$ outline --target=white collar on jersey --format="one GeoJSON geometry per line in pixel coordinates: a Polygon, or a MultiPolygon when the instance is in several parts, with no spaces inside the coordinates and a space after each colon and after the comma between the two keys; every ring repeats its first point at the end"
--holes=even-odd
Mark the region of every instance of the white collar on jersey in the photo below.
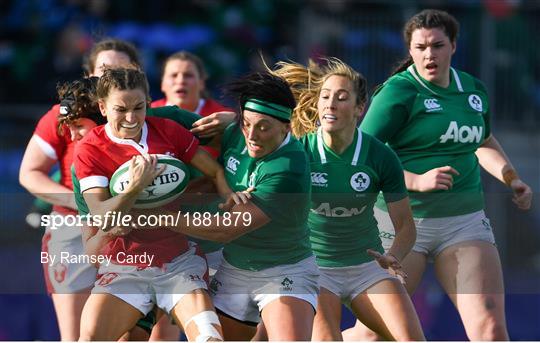
{"type": "Polygon", "coordinates": [[[142,128],[141,140],[138,143],[131,139],[122,139],[114,136],[111,128],[109,122],[105,126],[105,131],[109,139],[117,144],[121,144],[133,146],[136,149],[142,154],[148,154],[148,146],[147,142],[148,130],[147,124],[145,121],[142,128]]]}
{"type": "MultiPolygon", "coordinates": [[[[290,142],[291,137],[291,133],[289,131],[281,144],[275,151],[279,150],[281,148],[290,142]]],[[[241,153],[241,154],[245,154],[247,151],[247,146],[245,146],[241,153]]]]}
{"type": "MultiPolygon", "coordinates": [[[[324,139],[322,135],[322,127],[319,127],[317,133],[317,145],[322,164],[325,164],[327,161],[326,154],[324,148],[324,139]]],[[[357,127],[357,133],[358,133],[357,137],[355,150],[352,161],[351,160],[351,165],[356,166],[358,162],[359,157],[362,145],[362,134],[361,130],[357,127]]]]}
{"type": "MultiPolygon", "coordinates": [[[[434,91],[425,84],[417,73],[414,67],[414,65],[410,65],[407,69],[409,73],[413,76],[418,83],[432,93],[436,95],[440,95],[438,93],[434,91]]],[[[464,92],[459,76],[457,72],[454,68],[450,67],[450,69],[452,72],[457,87],[460,92],[464,92]]]]}
{"type": "MultiPolygon", "coordinates": [[[[199,101],[197,108],[193,112],[197,114],[201,114],[200,113],[206,102],[206,99],[201,98],[199,101]]],[[[169,106],[174,106],[176,105],[168,102],[164,105],[169,106]]]]}

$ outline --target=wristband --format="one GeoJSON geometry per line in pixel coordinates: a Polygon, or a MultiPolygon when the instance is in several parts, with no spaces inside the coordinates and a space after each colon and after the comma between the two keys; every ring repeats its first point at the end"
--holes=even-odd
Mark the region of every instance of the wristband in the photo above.
{"type": "Polygon", "coordinates": [[[513,181],[520,178],[519,177],[517,173],[514,169],[509,169],[503,173],[503,179],[505,184],[509,187],[511,186],[512,181],[513,181]]]}

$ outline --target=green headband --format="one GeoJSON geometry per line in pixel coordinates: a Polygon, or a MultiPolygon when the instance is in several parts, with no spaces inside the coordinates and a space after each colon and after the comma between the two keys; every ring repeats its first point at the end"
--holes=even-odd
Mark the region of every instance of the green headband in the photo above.
{"type": "Polygon", "coordinates": [[[259,99],[251,98],[246,101],[244,108],[260,113],[268,115],[283,120],[290,121],[291,115],[293,110],[290,108],[270,102],[264,101],[259,99]]]}

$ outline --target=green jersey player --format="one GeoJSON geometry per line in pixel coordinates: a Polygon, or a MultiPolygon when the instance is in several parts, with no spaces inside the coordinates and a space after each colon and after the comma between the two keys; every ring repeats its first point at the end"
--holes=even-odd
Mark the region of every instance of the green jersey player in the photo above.
{"type": "Polygon", "coordinates": [[[294,133],[301,138],[311,166],[311,187],[312,193],[309,220],[311,246],[316,256],[320,271],[319,284],[321,288],[312,339],[317,340],[342,340],[340,326],[341,302],[346,303],[360,320],[389,340],[424,340],[423,333],[411,302],[400,282],[385,269],[404,277],[399,261],[405,257],[414,243],[415,232],[400,163],[393,151],[376,139],[356,128],[365,103],[366,95],[366,80],[349,66],[337,59],[329,59],[324,67],[311,62],[308,68],[298,64],[281,62],[274,73],[287,79],[299,102],[292,123],[294,133]],[[388,253],[384,254],[379,237],[379,231],[373,213],[375,201],[381,190],[397,227],[398,237],[388,253]],[[392,311],[388,309],[387,303],[393,303],[392,311]]]}
{"type": "MultiPolygon", "coordinates": [[[[224,260],[213,279],[211,287],[214,292],[213,300],[219,314],[226,340],[248,340],[252,338],[257,324],[262,318],[269,340],[310,340],[318,293],[318,271],[310,245],[307,221],[309,211],[310,189],[309,166],[302,144],[290,134],[290,117],[296,102],[287,82],[268,73],[253,73],[231,84],[228,91],[239,101],[241,117],[240,122],[228,128],[222,138],[221,160],[225,169],[225,176],[231,188],[241,196],[249,198],[247,203],[233,205],[228,215],[212,216],[198,225],[184,215],[176,228],[181,232],[194,237],[227,242],[223,252],[224,260]]],[[[227,201],[224,207],[227,210],[232,201],[227,201]]]]}
{"type": "MultiPolygon", "coordinates": [[[[504,312],[504,292],[500,262],[489,220],[485,217],[479,166],[510,187],[514,194],[514,202],[522,209],[529,209],[532,195],[530,188],[521,181],[490,129],[490,109],[486,91],[481,82],[468,74],[451,67],[451,59],[456,47],[459,23],[446,12],[435,10],[424,10],[411,18],[405,25],[404,36],[410,57],[402,64],[400,69],[378,89],[360,128],[387,143],[396,153],[402,162],[407,188],[410,192],[412,209],[417,227],[417,240],[413,250],[402,263],[409,276],[407,290],[412,293],[420,281],[428,259],[434,259],[437,278],[459,311],[470,340],[508,340],[504,312]]],[[[386,213],[386,209],[381,202],[376,213],[384,237],[392,238],[393,226],[386,213]]]]}

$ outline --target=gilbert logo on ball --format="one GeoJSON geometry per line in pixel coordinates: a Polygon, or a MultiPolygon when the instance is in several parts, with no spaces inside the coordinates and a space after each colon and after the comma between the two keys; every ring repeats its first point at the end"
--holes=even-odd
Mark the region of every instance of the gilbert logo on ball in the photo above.
{"type": "MultiPolygon", "coordinates": [[[[157,166],[165,165],[164,171],[158,176],[141,192],[134,205],[135,208],[155,208],[169,203],[178,197],[185,189],[189,180],[189,170],[186,164],[176,158],[166,155],[158,155],[157,166]]],[[[123,193],[129,184],[129,169],[130,161],[127,161],[117,169],[111,178],[109,188],[112,196],[123,193]]]]}

